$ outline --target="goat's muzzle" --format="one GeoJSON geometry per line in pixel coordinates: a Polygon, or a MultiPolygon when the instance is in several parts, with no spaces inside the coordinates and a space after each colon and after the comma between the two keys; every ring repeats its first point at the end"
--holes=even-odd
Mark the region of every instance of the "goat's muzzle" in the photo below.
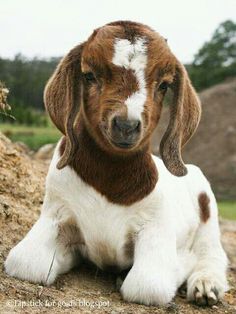
{"type": "Polygon", "coordinates": [[[141,122],[138,120],[128,120],[120,116],[117,116],[113,118],[111,126],[111,133],[112,141],[113,145],[114,145],[120,148],[126,149],[131,148],[135,146],[140,137],[141,129],[141,122]]]}

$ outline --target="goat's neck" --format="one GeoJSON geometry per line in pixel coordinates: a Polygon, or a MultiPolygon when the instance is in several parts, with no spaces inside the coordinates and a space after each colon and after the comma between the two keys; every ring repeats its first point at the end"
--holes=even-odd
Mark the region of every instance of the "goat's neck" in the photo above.
{"type": "MultiPolygon", "coordinates": [[[[95,141],[85,126],[80,126],[78,141],[78,148],[70,165],[74,169],[81,179],[94,188],[112,202],[124,205],[130,205],[137,201],[142,199],[150,193],[155,187],[158,177],[157,169],[153,161],[148,147],[138,152],[128,156],[118,156],[110,154],[101,148],[95,141]]],[[[61,152],[63,151],[63,141],[62,143],[61,152]]]]}

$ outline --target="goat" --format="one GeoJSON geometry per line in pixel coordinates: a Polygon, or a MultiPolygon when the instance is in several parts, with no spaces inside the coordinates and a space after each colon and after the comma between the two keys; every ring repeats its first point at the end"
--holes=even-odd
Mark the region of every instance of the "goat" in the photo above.
{"type": "Polygon", "coordinates": [[[63,135],[55,150],[46,180],[46,192],[40,217],[24,239],[11,250],[5,263],[6,272],[11,276],[37,283],[52,284],[60,274],[67,272],[85,258],[90,260],[100,268],[120,271],[129,270],[120,290],[124,300],[150,305],[166,304],[171,301],[182,284],[187,281],[187,299],[201,305],[213,305],[222,297],[227,288],[226,270],[227,258],[220,241],[217,204],[209,183],[198,167],[184,164],[180,151],[193,134],[200,120],[201,108],[199,100],[184,67],[171,52],[165,39],[146,25],[127,21],[118,21],[106,25],[94,31],[87,41],[75,47],[63,58],[46,86],[44,97],[46,108],[53,122],[63,135]],[[169,123],[160,145],[161,159],[151,154],[150,138],[160,118],[163,100],[168,88],[173,92],[169,123]]]}

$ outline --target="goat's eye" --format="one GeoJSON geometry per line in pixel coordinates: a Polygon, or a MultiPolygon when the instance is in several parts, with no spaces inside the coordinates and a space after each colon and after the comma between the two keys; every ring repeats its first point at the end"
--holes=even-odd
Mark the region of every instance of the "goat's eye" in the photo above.
{"type": "Polygon", "coordinates": [[[162,91],[166,91],[168,89],[169,85],[169,83],[165,81],[164,81],[159,85],[158,89],[162,91]]]}
{"type": "Polygon", "coordinates": [[[91,72],[86,72],[88,73],[84,73],[85,80],[90,83],[96,82],[96,79],[93,73],[91,72]]]}

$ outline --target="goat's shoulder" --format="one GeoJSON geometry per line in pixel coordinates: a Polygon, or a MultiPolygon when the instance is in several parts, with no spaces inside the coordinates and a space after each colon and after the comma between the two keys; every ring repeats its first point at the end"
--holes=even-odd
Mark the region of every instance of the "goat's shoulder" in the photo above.
{"type": "Polygon", "coordinates": [[[210,185],[207,179],[200,168],[196,165],[188,164],[186,165],[187,171],[187,175],[181,177],[175,176],[168,171],[163,162],[160,158],[156,156],[152,156],[158,170],[158,180],[157,187],[162,193],[167,194],[173,193],[178,195],[182,190],[183,194],[191,194],[194,198],[198,196],[201,192],[209,192],[210,194],[211,189],[210,185]]]}
{"type": "Polygon", "coordinates": [[[152,155],[152,157],[155,163],[158,170],[159,176],[159,178],[167,179],[173,181],[177,181],[182,182],[180,181],[185,181],[186,179],[191,181],[193,180],[195,181],[196,180],[202,183],[204,182],[205,184],[209,182],[208,181],[207,179],[200,168],[198,166],[191,164],[187,164],[185,165],[187,169],[187,173],[185,176],[179,177],[175,176],[168,171],[164,164],[164,163],[161,158],[154,155],[152,155]]]}

